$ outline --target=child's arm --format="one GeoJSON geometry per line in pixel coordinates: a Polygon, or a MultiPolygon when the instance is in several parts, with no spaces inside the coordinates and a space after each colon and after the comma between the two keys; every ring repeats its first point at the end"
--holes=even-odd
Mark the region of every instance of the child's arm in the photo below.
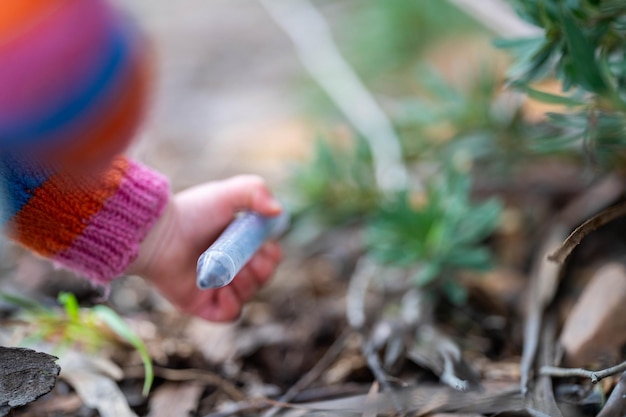
{"type": "Polygon", "coordinates": [[[279,214],[281,209],[261,178],[254,176],[241,176],[193,187],[171,198],[167,181],[159,174],[134,161],[119,156],[108,169],[88,177],[84,175],[77,177],[69,173],[56,174],[48,169],[14,158],[4,158],[0,164],[0,175],[4,188],[6,231],[11,238],[36,253],[99,284],[105,285],[124,273],[142,275],[181,311],[214,321],[229,321],[237,318],[243,306],[272,275],[281,257],[280,247],[274,242],[266,243],[229,286],[215,290],[200,291],[196,286],[196,264],[198,257],[241,210],[251,210],[270,216],[279,214]]]}
{"type": "Polygon", "coordinates": [[[2,206],[5,233],[20,244],[38,254],[99,284],[105,284],[122,273],[137,256],[140,244],[165,209],[170,195],[168,181],[159,174],[138,163],[123,157],[116,157],[109,167],[102,171],[86,173],[57,172],[50,168],[22,158],[10,157],[5,153],[0,160],[0,179],[2,183],[2,206]]]}

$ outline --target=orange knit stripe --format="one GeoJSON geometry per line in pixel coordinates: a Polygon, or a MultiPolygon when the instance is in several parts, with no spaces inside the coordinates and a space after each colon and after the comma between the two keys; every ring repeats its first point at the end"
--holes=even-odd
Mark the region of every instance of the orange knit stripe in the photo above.
{"type": "Polygon", "coordinates": [[[48,179],[42,186],[37,188],[29,201],[11,222],[8,232],[10,237],[18,241],[26,247],[45,257],[50,257],[70,247],[77,236],[81,234],[88,224],[89,219],[101,210],[108,199],[117,192],[130,162],[123,157],[116,157],[107,172],[95,179],[85,181],[84,177],[75,181],[69,180],[66,174],[57,174],[48,179]]]}
{"type": "Polygon", "coordinates": [[[46,16],[63,6],[68,1],[50,0],[2,0],[0,6],[0,44],[9,37],[16,36],[34,26],[41,18],[46,16]]]}

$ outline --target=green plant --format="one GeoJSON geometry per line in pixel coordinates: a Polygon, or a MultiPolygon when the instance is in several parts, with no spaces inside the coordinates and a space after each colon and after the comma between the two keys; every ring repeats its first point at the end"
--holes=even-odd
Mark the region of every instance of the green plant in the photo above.
{"type": "Polygon", "coordinates": [[[391,203],[382,207],[367,227],[366,246],[371,256],[381,262],[408,267],[418,266],[413,280],[419,287],[432,287],[443,292],[452,302],[459,304],[465,302],[465,292],[456,279],[457,270],[485,270],[491,266],[491,252],[481,243],[496,229],[502,205],[494,199],[478,203],[471,202],[471,180],[465,173],[457,171],[452,167],[446,167],[442,172],[433,177],[420,201],[416,202],[410,194],[401,194],[391,203]]]}
{"type": "Polygon", "coordinates": [[[563,105],[563,111],[547,114],[547,125],[544,133],[536,138],[534,149],[541,152],[576,152],[583,155],[597,168],[610,169],[617,167],[625,159],[622,151],[626,139],[626,4],[622,0],[512,0],[520,16],[545,30],[545,35],[536,38],[497,42],[499,46],[511,49],[518,57],[518,63],[511,72],[511,85],[536,100],[546,103],[563,105]],[[562,94],[554,94],[539,90],[535,83],[554,76],[561,83],[562,94]]]}
{"type": "Polygon", "coordinates": [[[435,41],[449,36],[470,31],[482,30],[473,20],[446,1],[412,1],[392,0],[388,1],[368,0],[356,0],[351,2],[344,2],[344,13],[335,28],[340,45],[360,75],[367,79],[383,76],[414,63],[415,59],[435,41]]]}
{"type": "MultiPolygon", "coordinates": [[[[519,106],[493,105],[500,94],[501,80],[489,66],[482,67],[471,80],[461,86],[453,86],[434,70],[418,64],[418,71],[401,71],[417,75],[406,89],[407,77],[388,77],[386,85],[386,110],[400,137],[403,163],[414,176],[409,180],[410,186],[396,195],[380,191],[375,178],[373,154],[367,143],[355,134],[352,143],[339,145],[332,138],[318,139],[310,163],[299,167],[292,179],[291,190],[296,196],[296,226],[316,222],[319,228],[335,227],[348,223],[362,227],[364,231],[363,248],[369,256],[383,263],[419,271],[415,276],[415,283],[458,303],[464,302],[465,292],[456,278],[461,269],[484,269],[490,266],[490,252],[485,240],[497,226],[501,205],[494,199],[483,203],[477,202],[472,190],[473,176],[486,170],[486,161],[496,169],[511,169],[510,161],[520,156],[525,145],[522,139],[525,125],[519,106]],[[423,197],[423,205],[413,205],[415,194],[423,197]],[[401,92],[392,96],[389,91],[401,92]]],[[[360,4],[365,15],[379,9],[374,13],[383,22],[379,28],[360,34],[365,41],[372,32],[387,30],[410,45],[416,26],[403,25],[408,21],[445,19],[447,15],[459,17],[459,12],[447,3],[427,3],[378,2],[360,4]],[[433,14],[421,12],[431,10],[433,14]]],[[[382,73],[397,70],[396,64],[413,66],[423,48],[397,46],[385,52],[401,54],[397,59],[386,58],[371,41],[365,49],[374,59],[395,64],[376,68],[382,73]]],[[[468,27],[461,24],[457,27],[435,24],[420,27],[431,35],[430,41],[468,27]]],[[[385,35],[376,42],[396,42],[385,35]]],[[[357,62],[357,71],[363,74],[362,63],[357,62]]]]}
{"type": "Polygon", "coordinates": [[[26,344],[40,340],[48,341],[56,344],[59,350],[67,349],[72,346],[91,352],[97,351],[108,343],[113,343],[116,336],[129,344],[138,351],[144,366],[145,374],[143,389],[143,394],[148,395],[154,379],[152,362],[146,347],[142,341],[115,311],[104,305],[98,305],[85,309],[81,309],[75,296],[70,293],[60,293],[58,299],[61,309],[48,307],[28,299],[0,292],[0,298],[9,303],[16,305],[24,310],[23,319],[30,326],[30,333],[24,341],[26,344]]]}
{"type": "Polygon", "coordinates": [[[434,68],[420,66],[416,74],[422,86],[423,94],[398,99],[396,105],[390,113],[402,137],[407,163],[418,164],[428,161],[441,161],[461,152],[467,154],[472,161],[480,163],[483,171],[491,168],[499,173],[511,168],[524,155],[528,154],[528,141],[526,137],[531,126],[523,119],[520,106],[512,101],[503,101],[501,89],[502,80],[497,74],[494,68],[485,64],[479,70],[469,73],[465,82],[460,86],[455,86],[441,77],[434,68]]]}
{"type": "Polygon", "coordinates": [[[297,167],[293,174],[291,181],[291,188],[296,196],[293,210],[302,215],[315,217],[321,224],[330,225],[335,225],[365,217],[375,210],[381,196],[376,187],[372,166],[372,160],[370,152],[364,141],[357,138],[354,143],[343,147],[331,144],[331,142],[319,138],[315,143],[314,156],[309,164],[297,167]]]}
{"type": "Polygon", "coordinates": [[[477,179],[506,184],[517,165],[556,155],[598,170],[619,169],[626,158],[626,2],[624,0],[510,0],[521,17],[544,29],[543,35],[527,39],[499,40],[496,45],[507,48],[518,58],[508,74],[508,86],[493,67],[484,66],[460,86],[418,63],[417,78],[407,79],[408,69],[420,59],[424,44],[431,45],[458,29],[468,29],[462,23],[455,28],[455,20],[440,31],[435,24],[450,5],[443,2],[361,2],[362,13],[335,26],[342,36],[337,36],[352,63],[379,97],[401,139],[404,161],[413,178],[408,182],[420,184],[422,203],[414,204],[414,190],[406,190],[395,197],[381,194],[375,187],[370,151],[357,139],[352,147],[338,147],[331,142],[319,142],[312,163],[299,171],[294,188],[300,198],[301,215],[326,220],[324,226],[340,224],[358,219],[366,231],[363,249],[381,262],[416,270],[415,284],[442,292],[457,302],[462,302],[464,292],[455,279],[456,271],[488,267],[490,256],[485,240],[495,229],[502,204],[494,200],[473,202],[471,185],[477,179]],[[525,116],[528,108],[520,104],[520,92],[532,101],[551,105],[554,110],[539,120],[525,116]],[[371,28],[364,32],[352,29],[351,38],[344,36],[358,20],[370,18],[371,28]],[[367,52],[368,60],[353,56],[350,47],[367,52]],[[426,19],[424,26],[405,24],[426,19]],[[414,45],[415,36],[421,37],[422,46],[414,45]],[[559,93],[545,87],[557,84],[559,93]],[[432,15],[423,11],[443,8],[432,15]],[[507,102],[503,87],[510,87],[507,102]]]}

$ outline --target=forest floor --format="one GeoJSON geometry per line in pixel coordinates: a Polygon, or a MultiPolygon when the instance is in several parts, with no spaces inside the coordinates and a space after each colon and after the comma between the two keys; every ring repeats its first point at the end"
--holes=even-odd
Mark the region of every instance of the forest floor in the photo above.
{"type": "MultiPolygon", "coordinates": [[[[624,410],[623,385],[618,371],[593,385],[590,377],[553,378],[541,374],[542,366],[563,364],[601,369],[619,362],[626,336],[623,306],[626,295],[626,270],[623,265],[625,221],[617,221],[587,237],[563,267],[545,258],[573,228],[597,212],[621,200],[624,184],[622,178],[608,177],[591,185],[569,164],[555,161],[529,167],[502,194],[523,209],[506,211],[506,225],[490,242],[502,265],[480,277],[469,274],[462,279],[470,294],[466,305],[429,304],[402,279],[383,279],[398,272],[370,264],[362,258],[358,224],[327,232],[303,246],[296,237],[286,239],[284,260],[272,281],[246,309],[238,322],[217,325],[179,314],[139,277],[126,277],[115,282],[106,303],[116,310],[144,342],[155,366],[155,383],[148,397],[141,394],[144,372],[138,352],[117,340],[94,356],[74,347],[64,349],[40,343],[36,348],[60,357],[61,373],[53,391],[27,406],[12,410],[12,416],[118,416],[376,416],[587,415],[618,416],[624,410]],[[532,213],[533,233],[526,230],[522,213],[532,213]]],[[[257,2],[242,0],[191,1],[137,0],[130,5],[154,41],[158,71],[153,111],[132,154],[169,176],[176,191],[197,183],[246,172],[264,176],[275,190],[284,186],[293,166],[309,156],[316,130],[304,114],[294,87],[304,75],[290,43],[257,2]]],[[[0,288],[26,294],[48,305],[60,291],[72,291],[84,305],[99,301],[100,294],[84,282],[16,249],[8,248],[0,288]]],[[[19,341],[28,329],[8,319],[0,334],[3,346],[19,341]]],[[[3,317],[14,310],[2,304],[3,317]]]]}

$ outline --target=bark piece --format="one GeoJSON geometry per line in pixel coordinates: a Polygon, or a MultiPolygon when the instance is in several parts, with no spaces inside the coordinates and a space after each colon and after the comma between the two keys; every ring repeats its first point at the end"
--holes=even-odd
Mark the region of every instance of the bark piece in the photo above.
{"type": "Polygon", "coordinates": [[[25,405],[50,392],[55,384],[61,368],[55,362],[58,358],[48,354],[24,348],[13,348],[0,346],[0,416],[6,416],[12,408],[25,405]]]}
{"type": "Polygon", "coordinates": [[[584,367],[600,359],[616,360],[619,356],[619,350],[626,342],[626,322],[624,318],[626,314],[626,267],[617,263],[611,263],[599,269],[593,276],[574,306],[565,323],[560,338],[560,342],[566,353],[567,366],[584,367]]]}

